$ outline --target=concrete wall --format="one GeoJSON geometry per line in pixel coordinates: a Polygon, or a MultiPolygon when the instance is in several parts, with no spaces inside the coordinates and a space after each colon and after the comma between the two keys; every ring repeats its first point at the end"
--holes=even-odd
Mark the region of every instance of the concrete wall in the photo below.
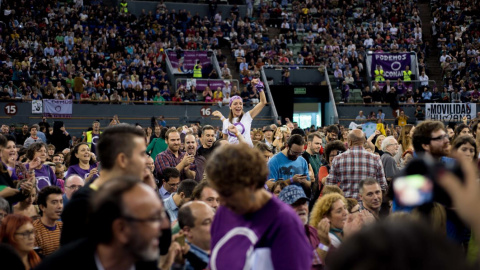
{"type": "MultiPolygon", "coordinates": [[[[90,126],[94,120],[100,120],[101,126],[107,127],[113,115],[118,115],[120,121],[133,124],[139,123],[143,126],[149,126],[151,122],[151,117],[164,115],[168,126],[176,126],[198,122],[202,125],[209,124],[215,126],[221,126],[220,120],[201,116],[201,109],[205,107],[210,108],[210,112],[217,110],[221,111],[223,115],[227,117],[229,110],[228,106],[208,105],[166,105],[162,106],[156,105],[136,105],[90,104],[73,104],[73,117],[70,119],[49,119],[48,122],[59,121],[64,121],[68,130],[74,135],[81,135],[81,132],[90,126]]],[[[0,102],[0,111],[1,109],[0,123],[5,124],[33,124],[41,121],[42,114],[32,114],[31,103],[16,103],[19,112],[14,116],[9,116],[5,114],[4,109],[7,102],[0,102]]],[[[274,123],[270,107],[268,104],[255,119],[252,124],[253,127],[258,128],[269,124],[274,123]]],[[[254,107],[245,107],[245,111],[249,110],[254,107]]]]}
{"type": "MultiPolygon", "coordinates": [[[[208,4],[196,4],[192,3],[172,2],[164,2],[168,10],[175,9],[178,13],[178,10],[182,9],[186,9],[194,15],[197,11],[201,17],[205,16],[209,16],[208,4]]],[[[159,2],[155,1],[127,1],[129,11],[137,16],[141,14],[142,9],[144,9],[148,12],[150,10],[155,11],[156,7],[159,2]]],[[[217,11],[222,11],[222,18],[226,18],[230,17],[230,9],[234,6],[232,5],[218,4],[217,11]]],[[[240,16],[244,17],[246,14],[246,5],[238,5],[240,16]]]]}

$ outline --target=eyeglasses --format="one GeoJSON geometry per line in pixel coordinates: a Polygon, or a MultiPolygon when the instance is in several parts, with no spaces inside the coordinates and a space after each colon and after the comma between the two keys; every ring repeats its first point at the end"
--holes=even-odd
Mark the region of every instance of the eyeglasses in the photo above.
{"type": "Polygon", "coordinates": [[[443,134],[445,135],[441,135],[437,137],[431,138],[430,137],[430,141],[439,141],[447,139],[449,139],[449,138],[448,134],[443,134]]]}
{"type": "Polygon", "coordinates": [[[130,216],[123,216],[124,219],[130,222],[148,223],[153,222],[162,222],[166,217],[165,213],[162,210],[162,213],[158,216],[151,217],[147,218],[138,218],[130,216]]]}
{"type": "Polygon", "coordinates": [[[296,156],[300,156],[303,152],[304,151],[300,152],[296,152],[289,150],[290,154],[296,156]]]}
{"type": "Polygon", "coordinates": [[[66,186],[67,188],[75,190],[75,189],[79,189],[84,186],[80,185],[69,185],[71,186],[66,186]]]}
{"type": "Polygon", "coordinates": [[[179,183],[173,183],[171,184],[167,182],[165,183],[172,187],[177,187],[180,185],[180,181],[179,183]]]}
{"type": "Polygon", "coordinates": [[[30,231],[27,231],[23,232],[15,233],[15,235],[19,235],[25,239],[31,238],[29,237],[35,235],[35,231],[33,230],[30,231]]]}

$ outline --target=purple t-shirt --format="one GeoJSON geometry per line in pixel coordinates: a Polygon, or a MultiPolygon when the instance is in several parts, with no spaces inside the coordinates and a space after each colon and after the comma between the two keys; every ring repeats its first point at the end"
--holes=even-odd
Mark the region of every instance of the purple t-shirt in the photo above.
{"type": "Polygon", "coordinates": [[[252,214],[238,215],[223,206],[218,209],[211,229],[212,239],[212,249],[210,263],[210,270],[227,269],[231,270],[244,269],[260,269],[264,270],[277,269],[310,269],[312,264],[312,249],[299,218],[290,206],[285,204],[273,196],[263,208],[252,214]]]}
{"type": "MultiPolygon", "coordinates": [[[[60,187],[60,185],[57,181],[56,175],[53,171],[50,166],[46,165],[41,165],[43,166],[39,169],[35,169],[35,177],[37,181],[37,189],[40,190],[45,187],[51,185],[60,187]]],[[[29,169],[29,165],[27,162],[26,167],[28,171],[29,169]]]]}
{"type": "MultiPolygon", "coordinates": [[[[80,168],[79,164],[77,164],[69,167],[66,174],[65,179],[69,177],[70,174],[76,174],[85,179],[89,176],[90,172],[92,169],[97,167],[97,165],[95,164],[91,164],[89,170],[85,170],[81,168],[80,168]]],[[[90,182],[94,180],[98,177],[98,174],[95,174],[90,181],[90,182]]]]}

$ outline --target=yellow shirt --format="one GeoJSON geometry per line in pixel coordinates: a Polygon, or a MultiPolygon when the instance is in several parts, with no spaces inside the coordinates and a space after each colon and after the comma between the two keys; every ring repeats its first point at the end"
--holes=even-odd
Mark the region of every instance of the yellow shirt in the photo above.
{"type": "Polygon", "coordinates": [[[401,126],[402,127],[406,125],[407,123],[407,117],[405,116],[399,116],[398,119],[398,126],[401,126]]]}

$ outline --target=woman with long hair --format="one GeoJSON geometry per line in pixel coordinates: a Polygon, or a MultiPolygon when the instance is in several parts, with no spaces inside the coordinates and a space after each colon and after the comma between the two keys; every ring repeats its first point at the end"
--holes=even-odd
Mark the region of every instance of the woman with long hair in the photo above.
{"type": "Polygon", "coordinates": [[[405,152],[410,150],[413,151],[412,137],[415,129],[414,125],[408,124],[404,126],[403,126],[398,139],[399,149],[397,153],[394,157],[395,161],[399,164],[404,153],[405,152]]]}
{"type": "MultiPolygon", "coordinates": [[[[36,200],[37,193],[36,189],[32,189],[28,197],[21,201],[17,204],[13,206],[13,213],[16,214],[20,214],[28,217],[32,219],[33,220],[40,218],[40,211],[38,205],[33,205],[36,200]]],[[[17,186],[20,187],[21,183],[27,180],[23,180],[19,182],[17,186]]]]}
{"type": "Polygon", "coordinates": [[[239,96],[234,96],[231,98],[229,106],[230,110],[228,118],[226,118],[218,111],[213,112],[212,115],[220,118],[223,123],[223,127],[222,130],[224,139],[228,139],[228,143],[235,144],[239,143],[239,141],[236,134],[232,134],[229,130],[229,126],[233,125],[236,126],[238,131],[242,134],[245,139],[247,144],[253,147],[252,139],[248,135],[250,134],[251,124],[253,120],[261,111],[267,103],[266,98],[264,91],[264,85],[258,77],[251,80],[252,87],[256,88],[259,93],[260,91],[260,101],[254,108],[249,111],[245,113],[244,110],[244,106],[242,98],[239,96]]]}
{"type": "Polygon", "coordinates": [[[35,231],[32,222],[30,218],[23,215],[15,214],[11,214],[4,218],[0,227],[0,239],[1,243],[9,244],[13,247],[20,257],[26,269],[32,269],[36,267],[41,261],[40,257],[34,250],[35,235],[35,231]]]}
{"type": "Polygon", "coordinates": [[[93,158],[93,153],[91,153],[87,143],[81,143],[76,145],[73,149],[68,163],[66,164],[69,166],[66,174],[65,178],[67,178],[72,174],[76,174],[83,178],[86,183],[90,182],[94,180],[98,177],[98,169],[94,159],[93,158]]]}

